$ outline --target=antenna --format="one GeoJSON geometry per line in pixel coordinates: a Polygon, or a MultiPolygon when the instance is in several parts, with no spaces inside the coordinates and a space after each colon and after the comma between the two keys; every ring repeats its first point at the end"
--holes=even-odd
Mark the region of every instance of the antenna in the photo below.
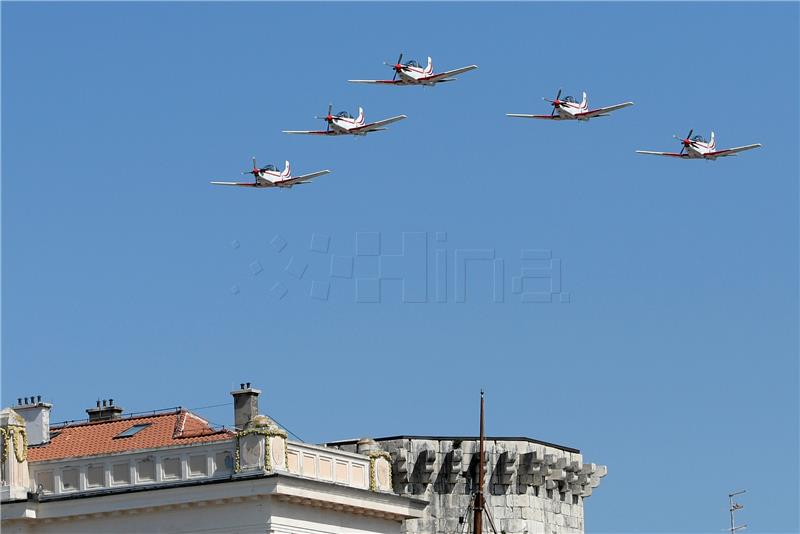
{"type": "Polygon", "coordinates": [[[735,512],[744,508],[744,506],[736,502],[734,497],[738,495],[744,494],[747,490],[741,490],[729,494],[730,527],[728,530],[731,534],[735,534],[737,531],[747,529],[747,524],[737,526],[735,519],[735,512]]]}

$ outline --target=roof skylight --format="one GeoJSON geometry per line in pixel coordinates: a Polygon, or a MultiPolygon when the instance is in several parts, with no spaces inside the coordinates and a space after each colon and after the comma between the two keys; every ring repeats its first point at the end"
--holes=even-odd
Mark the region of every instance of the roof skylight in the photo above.
{"type": "Polygon", "coordinates": [[[151,426],[151,423],[146,423],[142,424],[137,424],[132,426],[116,435],[113,439],[119,438],[123,438],[130,437],[135,435],[147,427],[151,426]]]}

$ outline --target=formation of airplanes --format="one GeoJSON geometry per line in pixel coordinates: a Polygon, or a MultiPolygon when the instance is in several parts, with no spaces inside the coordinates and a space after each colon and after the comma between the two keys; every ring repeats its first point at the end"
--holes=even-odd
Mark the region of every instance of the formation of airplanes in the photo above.
{"type": "MultiPolygon", "coordinates": [[[[432,58],[428,56],[426,67],[414,60],[403,61],[403,52],[394,63],[383,63],[393,69],[394,74],[391,80],[347,80],[351,83],[403,86],[434,86],[440,83],[455,81],[455,76],[477,69],[477,64],[436,73],[434,72],[432,58]]],[[[345,110],[333,115],[333,105],[329,104],[327,115],[315,117],[326,122],[325,130],[283,130],[288,134],[323,136],[365,136],[369,133],[387,130],[386,126],[408,118],[403,114],[372,122],[366,122],[363,108],[359,107],[356,118],[345,110]]],[[[560,97],[563,90],[559,89],[554,100],[543,98],[553,107],[549,114],[533,114],[507,113],[507,117],[557,121],[586,121],[599,117],[608,117],[612,112],[634,105],[629,101],[590,110],[586,92],[582,92],[582,99],[579,103],[573,96],[560,97]]],[[[258,167],[254,156],[252,170],[244,172],[253,176],[253,182],[237,182],[211,181],[213,185],[235,186],[259,188],[291,188],[296,185],[307,184],[316,178],[331,173],[328,169],[292,177],[290,164],[288,160],[281,172],[273,165],[258,167]]],[[[685,159],[715,160],[720,157],[732,156],[741,152],[761,147],[759,143],[717,150],[714,131],[707,142],[701,135],[692,136],[693,128],[685,138],[674,136],[682,145],[679,152],[662,152],[637,149],[638,154],[654,155],[685,159]]]]}

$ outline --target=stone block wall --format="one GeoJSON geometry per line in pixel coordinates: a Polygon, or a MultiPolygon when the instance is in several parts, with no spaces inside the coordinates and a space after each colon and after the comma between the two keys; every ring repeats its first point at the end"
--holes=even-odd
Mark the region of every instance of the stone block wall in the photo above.
{"type": "MultiPolygon", "coordinates": [[[[591,495],[608,469],[603,466],[583,462],[582,455],[576,450],[549,445],[522,438],[490,438],[485,442],[484,496],[497,531],[509,534],[582,534],[584,530],[583,499],[591,495]]],[[[391,454],[393,472],[392,481],[396,493],[426,500],[430,503],[423,518],[405,521],[403,529],[406,534],[447,534],[471,532],[472,513],[469,509],[477,481],[478,443],[475,439],[401,437],[377,441],[377,446],[391,454]]],[[[357,444],[343,443],[334,446],[356,452],[357,444]]],[[[492,532],[489,521],[484,519],[485,532],[492,532]]]]}

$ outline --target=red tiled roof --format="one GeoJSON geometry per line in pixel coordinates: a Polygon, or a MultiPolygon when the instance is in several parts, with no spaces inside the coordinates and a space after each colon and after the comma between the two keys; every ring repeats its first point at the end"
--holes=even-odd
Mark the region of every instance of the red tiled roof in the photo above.
{"type": "Polygon", "coordinates": [[[180,409],[173,412],[93,422],[88,422],[51,427],[51,442],[40,446],[30,446],[27,459],[31,462],[97,455],[144,449],[174,446],[231,439],[235,434],[227,429],[216,430],[206,421],[194,414],[185,410],[180,409]],[[135,425],[150,423],[149,426],[129,437],[115,438],[115,436],[135,425]]]}

